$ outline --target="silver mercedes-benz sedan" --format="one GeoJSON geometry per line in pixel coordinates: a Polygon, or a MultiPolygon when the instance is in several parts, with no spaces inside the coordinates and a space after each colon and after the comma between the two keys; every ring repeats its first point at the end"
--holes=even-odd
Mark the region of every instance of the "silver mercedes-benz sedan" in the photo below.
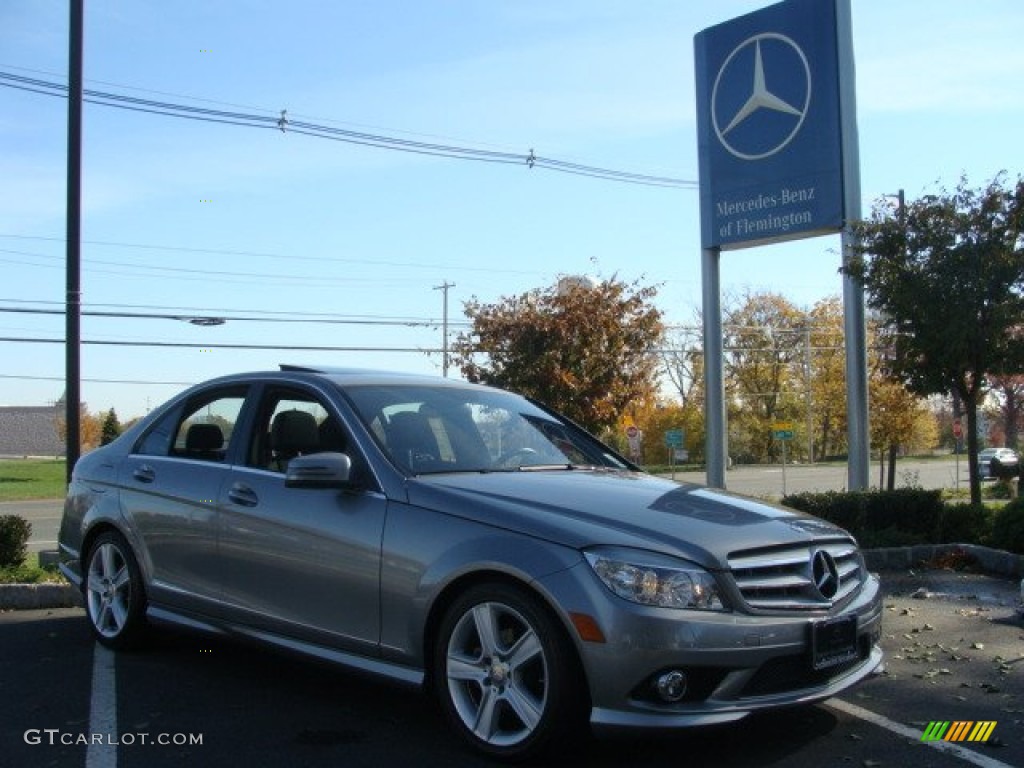
{"type": "Polygon", "coordinates": [[[849,533],[821,520],[742,497],[646,475],[597,439],[542,405],[508,392],[446,379],[376,372],[283,366],[281,371],[233,375],[195,386],[155,411],[111,444],[87,454],[75,466],[60,533],[61,569],[83,591],[88,619],[98,642],[118,650],[139,642],[150,625],[163,621],[252,639],[425,687],[436,698],[455,731],[484,753],[509,759],[536,755],[585,729],[672,729],[737,720],[756,710],[814,702],[835,695],[880,668],[880,589],[849,533]]]}

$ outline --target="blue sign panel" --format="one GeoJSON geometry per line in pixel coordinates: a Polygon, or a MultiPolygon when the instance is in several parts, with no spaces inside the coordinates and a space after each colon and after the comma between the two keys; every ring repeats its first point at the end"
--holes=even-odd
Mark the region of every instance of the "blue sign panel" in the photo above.
{"type": "Polygon", "coordinates": [[[702,247],[732,249],[838,231],[844,224],[839,70],[835,0],[789,0],[705,30],[695,37],[697,108],[700,174],[702,247]]]}

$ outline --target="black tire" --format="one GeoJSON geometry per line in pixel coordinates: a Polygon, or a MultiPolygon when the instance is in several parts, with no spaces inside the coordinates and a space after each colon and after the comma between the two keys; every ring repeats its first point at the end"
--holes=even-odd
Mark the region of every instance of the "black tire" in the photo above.
{"type": "Polygon", "coordinates": [[[99,535],[89,549],[83,583],[83,594],[90,627],[97,641],[109,648],[123,650],[138,646],[143,637],[145,628],[145,592],[140,569],[130,546],[124,537],[116,531],[108,531],[99,535]]]}
{"type": "Polygon", "coordinates": [[[555,747],[564,748],[578,736],[589,712],[589,694],[574,650],[563,629],[534,595],[513,585],[496,583],[473,586],[454,601],[440,624],[431,678],[441,707],[454,729],[476,749],[496,759],[519,760],[535,757],[555,747]]]}

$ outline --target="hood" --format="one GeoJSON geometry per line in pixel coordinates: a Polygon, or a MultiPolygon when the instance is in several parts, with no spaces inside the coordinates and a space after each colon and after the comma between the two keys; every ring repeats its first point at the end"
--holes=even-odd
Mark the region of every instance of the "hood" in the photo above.
{"type": "Polygon", "coordinates": [[[629,546],[685,558],[711,569],[728,569],[728,554],[756,548],[797,544],[825,538],[853,540],[845,531],[825,521],[792,510],[693,484],[683,484],[639,473],[598,470],[547,470],[510,472],[425,475],[408,481],[409,503],[580,549],[596,545],[629,546]]]}

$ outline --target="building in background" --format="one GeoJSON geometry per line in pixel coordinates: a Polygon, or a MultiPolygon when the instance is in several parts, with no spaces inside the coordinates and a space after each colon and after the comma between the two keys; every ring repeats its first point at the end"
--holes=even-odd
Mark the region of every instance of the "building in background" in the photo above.
{"type": "Polygon", "coordinates": [[[63,404],[60,402],[54,405],[44,406],[0,406],[0,456],[13,457],[39,456],[44,457],[56,457],[65,455],[65,445],[58,432],[58,420],[63,414],[63,404]]]}

